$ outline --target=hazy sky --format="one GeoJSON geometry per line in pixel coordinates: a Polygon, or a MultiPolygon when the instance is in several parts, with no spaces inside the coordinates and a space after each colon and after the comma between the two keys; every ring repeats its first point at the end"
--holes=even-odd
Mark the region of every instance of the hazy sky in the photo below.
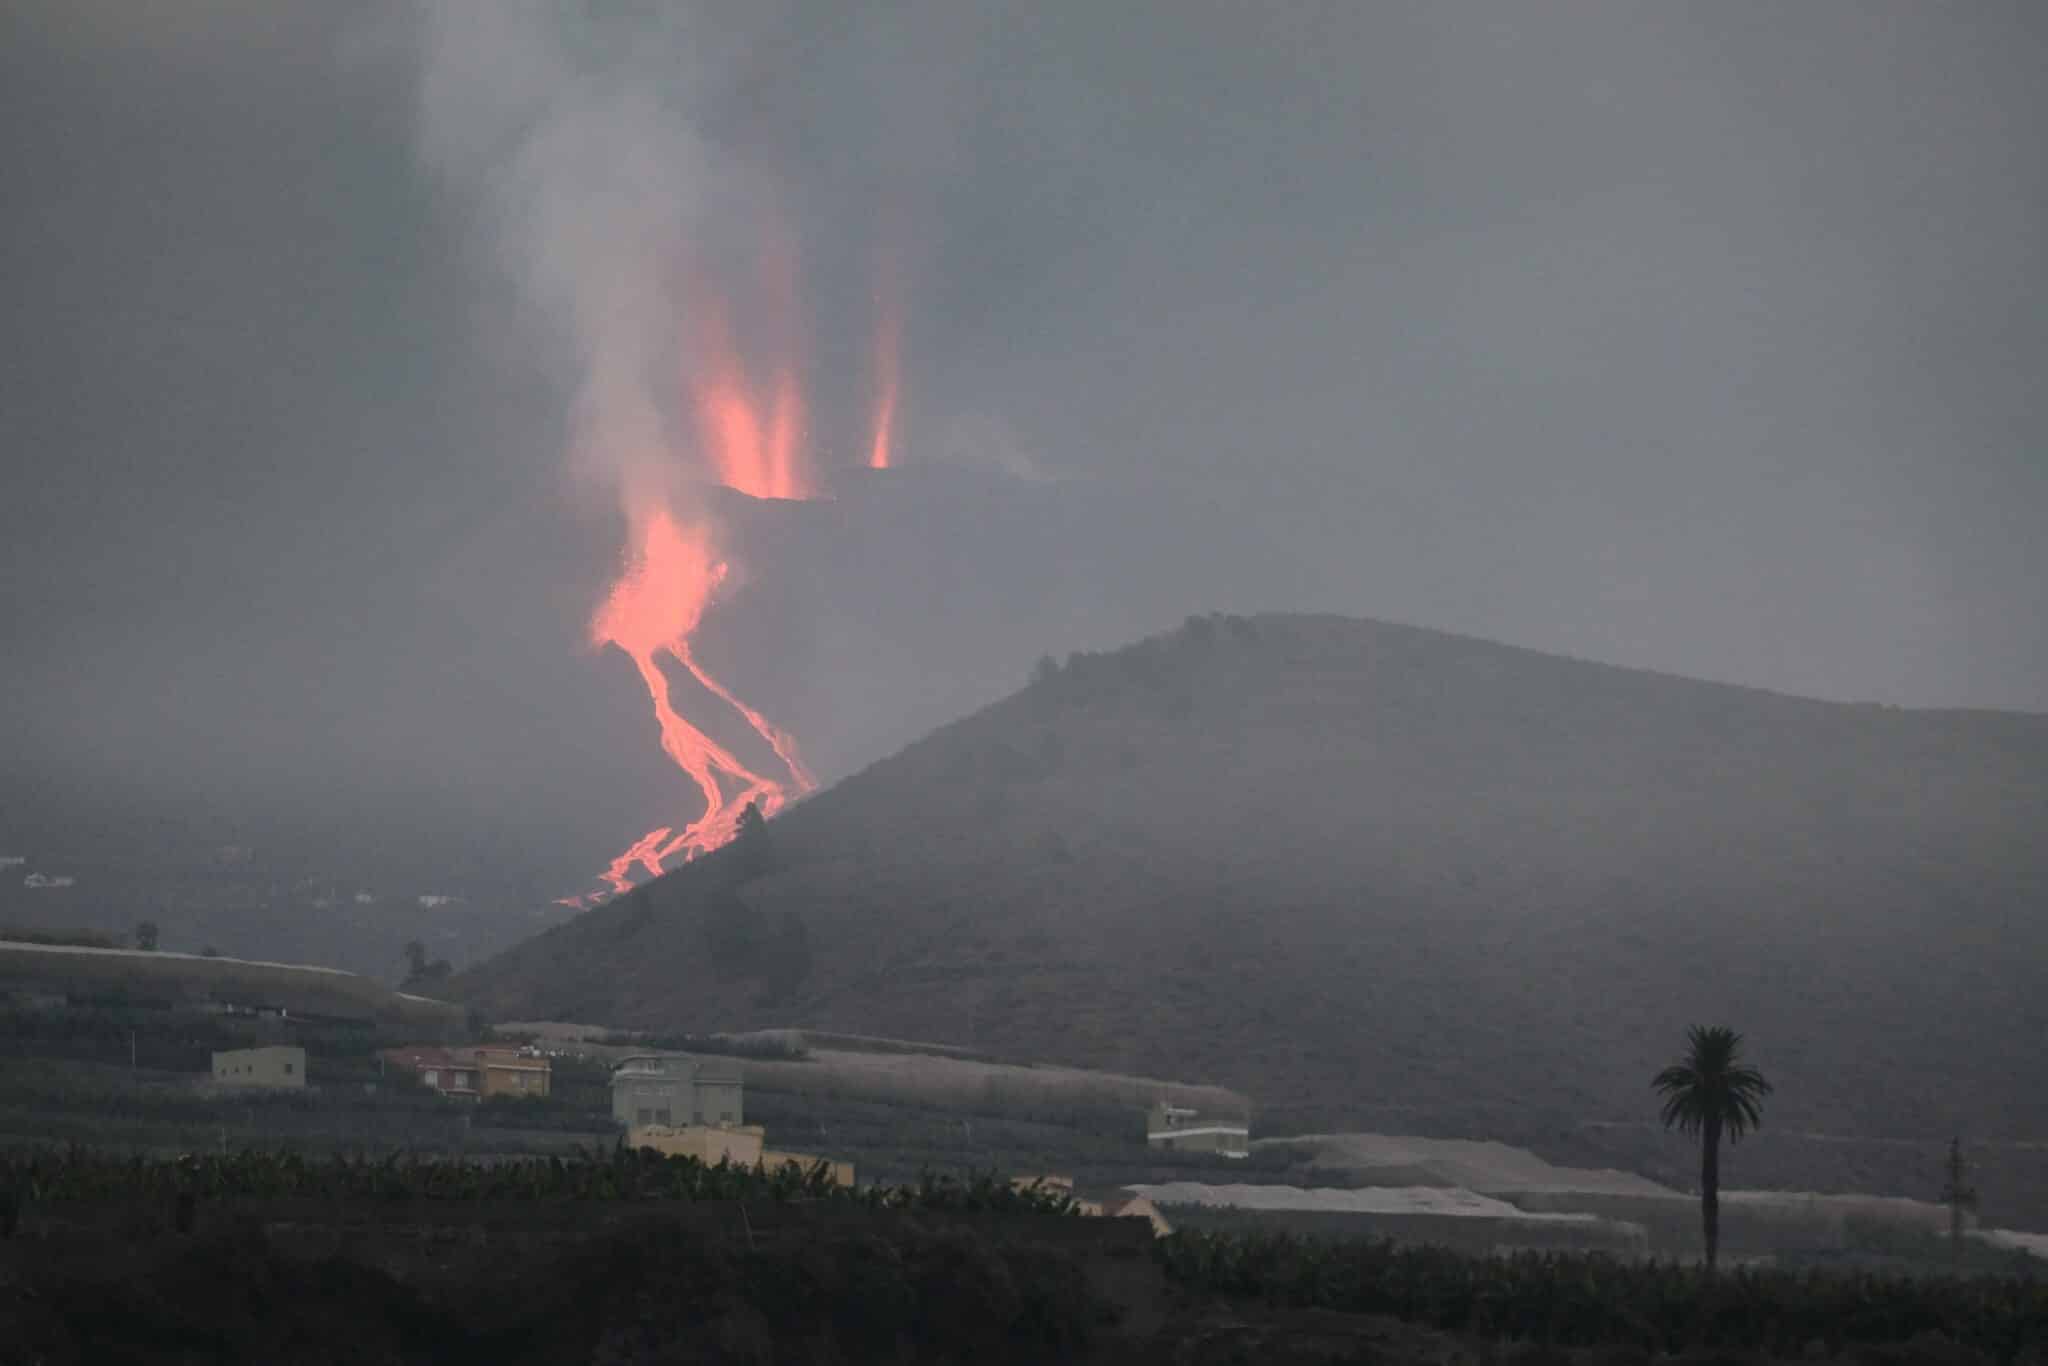
{"type": "MultiPolygon", "coordinates": [[[[2034,3],[1202,3],[652,4],[335,4],[328,0],[17,0],[0,15],[0,274],[8,283],[0,382],[0,761],[174,792],[492,803],[525,830],[644,750],[645,707],[581,635],[619,541],[616,499],[573,458],[620,308],[671,310],[645,263],[669,254],[722,281],[744,315],[769,243],[794,252],[815,450],[826,465],[860,463],[879,271],[902,283],[905,466],[1003,470],[974,497],[1142,513],[1046,515],[1155,576],[1126,606],[1139,630],[1205,606],[1338,609],[1617,662],[1828,697],[2048,709],[2048,385],[2047,10],[2034,3]]],[[[1104,643],[1054,605],[1007,637],[908,629],[895,669],[967,681],[882,721],[858,660],[814,622],[801,656],[839,691],[800,702],[834,776],[1054,650],[1104,643]]],[[[877,515],[941,566],[973,561],[981,533],[937,518],[877,515]]],[[[1026,602],[1035,585],[1008,577],[1029,532],[987,552],[982,587],[1026,602]]],[[[772,696],[796,696],[767,649],[732,666],[772,696]]],[[[861,533],[841,525],[835,564],[859,577],[861,533]]],[[[1100,548],[1047,543],[1052,558],[1094,564],[1100,548]]],[[[1079,593],[1116,606],[1122,582],[1079,593]]]]}

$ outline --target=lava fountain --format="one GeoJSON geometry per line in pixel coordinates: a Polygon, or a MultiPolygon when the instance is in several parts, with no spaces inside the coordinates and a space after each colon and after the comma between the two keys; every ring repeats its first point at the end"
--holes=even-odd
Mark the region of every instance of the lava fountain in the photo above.
{"type": "MultiPolygon", "coordinates": [[[[636,872],[658,877],[671,860],[694,858],[733,839],[747,805],[768,816],[818,786],[790,736],[703,667],[690,642],[728,572],[708,519],[680,520],[661,497],[627,497],[628,544],[623,570],[592,618],[589,638],[596,647],[615,646],[632,660],[652,703],[663,752],[688,776],[702,798],[702,814],[687,824],[655,826],[615,857],[601,877],[613,895],[630,890],[636,872]],[[671,666],[682,670],[711,698],[734,712],[776,757],[777,772],[758,771],[686,717],[676,701],[671,666]]],[[[794,363],[781,360],[767,385],[754,383],[717,300],[706,296],[695,311],[696,337],[681,385],[704,464],[714,481],[748,496],[763,499],[804,499],[812,495],[803,458],[804,407],[794,363]]],[[[564,904],[582,908],[595,897],[563,898],[564,904]]],[[[786,317],[794,301],[784,296],[781,311],[786,317]]]]}
{"type": "Polygon", "coordinates": [[[899,370],[902,327],[892,262],[882,268],[876,292],[876,320],[873,351],[875,393],[868,466],[873,469],[884,470],[893,467],[896,413],[900,388],[899,370]]]}
{"type": "MultiPolygon", "coordinates": [[[[750,803],[767,817],[818,786],[791,737],[704,668],[693,652],[692,638],[729,572],[709,519],[680,518],[663,497],[628,495],[625,508],[629,538],[623,570],[592,619],[589,638],[597,647],[614,646],[632,660],[652,703],[663,752],[690,778],[703,802],[702,814],[689,823],[653,827],[614,858],[601,877],[612,895],[628,891],[639,873],[658,877],[672,860],[693,858],[730,841],[750,803]],[[672,669],[689,676],[705,696],[741,719],[775,757],[757,770],[683,714],[674,690],[684,682],[672,669]]],[[[802,500],[815,496],[806,457],[806,411],[796,366],[794,255],[785,246],[768,257],[764,313],[778,358],[765,383],[756,382],[715,292],[700,287],[681,382],[682,404],[707,476],[749,498],[802,500]]],[[[876,296],[869,467],[884,470],[895,464],[901,324],[892,271],[876,296]]],[[[563,899],[563,904],[582,908],[601,894],[563,899]]]]}
{"type": "Polygon", "coordinates": [[[683,380],[696,421],[699,442],[719,483],[755,498],[802,499],[811,494],[799,462],[804,434],[803,401],[793,364],[779,363],[769,394],[756,394],[720,308],[709,303],[700,310],[696,356],[683,380]]]}

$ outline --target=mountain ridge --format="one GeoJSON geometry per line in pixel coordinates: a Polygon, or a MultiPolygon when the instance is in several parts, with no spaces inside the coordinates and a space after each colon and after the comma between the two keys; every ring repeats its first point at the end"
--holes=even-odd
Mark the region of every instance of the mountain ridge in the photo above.
{"type": "Polygon", "coordinates": [[[489,1011],[665,1029],[745,1028],[781,1024],[948,1040],[1013,1056],[1186,1077],[1245,1090],[1277,1127],[1382,1127],[1390,1113],[1439,1130],[1639,1117],[1646,1079],[1687,1023],[1712,1017],[1745,1029],[1780,1088],[1777,1112],[1798,1128],[2048,1136],[2048,1093],[2034,1039],[2048,1023],[2042,968],[2048,859],[2034,848],[2048,816],[2048,715],[1821,701],[1558,656],[1422,628],[1323,616],[1200,617],[1116,652],[1071,655],[1010,696],[942,728],[783,814],[756,847],[723,849],[460,975],[452,990],[489,1011]]]}

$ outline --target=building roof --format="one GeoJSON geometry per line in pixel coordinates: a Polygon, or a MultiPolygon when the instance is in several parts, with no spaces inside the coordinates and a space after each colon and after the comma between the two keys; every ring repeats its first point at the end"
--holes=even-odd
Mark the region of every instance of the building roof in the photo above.
{"type": "Polygon", "coordinates": [[[546,1071],[551,1069],[551,1062],[544,1056],[507,1045],[409,1045],[381,1049],[379,1054],[388,1061],[424,1068],[507,1068],[546,1071]]]}
{"type": "Polygon", "coordinates": [[[1198,1126],[1147,1131],[1148,1140],[1176,1137],[1207,1135],[1248,1136],[1248,1126],[1243,1124],[1214,1123],[1198,1126]]]}
{"type": "Polygon", "coordinates": [[[613,1070],[610,1081],[614,1085],[638,1078],[689,1080],[702,1085],[743,1085],[743,1072],[737,1065],[709,1063],[687,1055],[662,1053],[640,1053],[623,1057],[613,1070]]]}
{"type": "Polygon", "coordinates": [[[444,1047],[430,1046],[399,1046],[380,1050],[380,1056],[391,1062],[421,1068],[473,1067],[477,1064],[470,1058],[458,1058],[452,1050],[444,1047]]]}

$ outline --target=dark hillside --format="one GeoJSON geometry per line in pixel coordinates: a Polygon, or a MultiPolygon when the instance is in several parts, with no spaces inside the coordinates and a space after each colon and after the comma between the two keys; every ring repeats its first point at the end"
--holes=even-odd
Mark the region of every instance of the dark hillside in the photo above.
{"type": "Polygon", "coordinates": [[[1253,1095],[1268,1131],[1350,1125],[1542,1139],[1581,1121],[1649,1118],[1647,1078],[1696,1019],[1736,1024],[1779,1086],[1770,1128],[1982,1141],[2048,1138],[2048,1078],[2038,1043],[2048,1028],[2048,717],[1829,704],[1587,663],[1411,628],[1329,617],[1207,618],[1109,655],[1081,656],[787,813],[752,847],[733,847],[523,944],[459,978],[454,990],[502,1018],[570,1018],[675,1032],[786,1024],[947,1041],[1016,1056],[1219,1082],[1253,1095]]]}

